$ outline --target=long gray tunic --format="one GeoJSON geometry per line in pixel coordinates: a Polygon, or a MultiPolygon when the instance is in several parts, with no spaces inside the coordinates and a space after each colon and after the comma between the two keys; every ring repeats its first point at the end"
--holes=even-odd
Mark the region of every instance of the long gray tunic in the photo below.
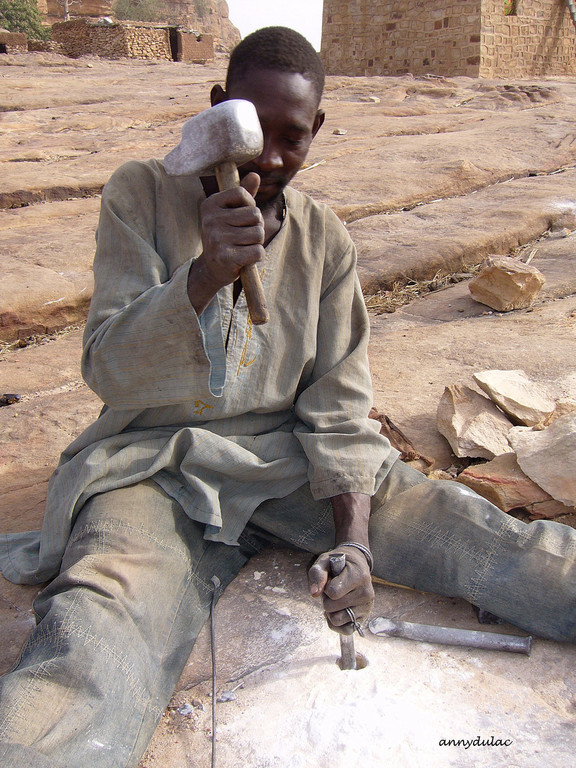
{"type": "Polygon", "coordinates": [[[286,190],[286,217],[259,268],[272,319],[265,326],[252,326],[243,292],[234,306],[231,285],[222,289],[198,318],[187,297],[187,279],[191,261],[201,254],[199,207],[205,196],[198,177],[167,177],[160,162],[130,162],[118,169],[104,188],[94,264],[95,288],[84,338],[83,376],[106,405],[100,417],[69,446],[51,480],[42,532],[0,536],[0,566],[5,577],[16,582],[39,583],[56,575],[75,517],[88,497],[151,477],[179,502],[190,517],[205,524],[206,537],[233,545],[256,507],[265,499],[285,497],[307,481],[316,500],[351,491],[374,494],[377,473],[380,479],[398,455],[367,416],[373,400],[367,354],[369,324],[355,270],[355,249],[343,225],[327,207],[290,188],[286,190]]]}

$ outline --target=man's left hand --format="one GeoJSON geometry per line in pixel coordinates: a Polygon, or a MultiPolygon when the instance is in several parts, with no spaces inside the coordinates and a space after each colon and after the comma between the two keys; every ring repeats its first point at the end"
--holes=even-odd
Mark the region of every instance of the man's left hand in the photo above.
{"type": "Polygon", "coordinates": [[[310,594],[315,597],[323,596],[323,605],[330,628],[339,633],[349,635],[354,631],[354,626],[346,609],[351,609],[358,624],[362,624],[368,617],[373,607],[374,593],[368,563],[364,554],[356,548],[344,546],[336,547],[332,551],[320,555],[308,572],[310,594]],[[336,552],[344,553],[346,557],[346,566],[339,575],[332,577],[330,573],[329,557],[336,552]]]}

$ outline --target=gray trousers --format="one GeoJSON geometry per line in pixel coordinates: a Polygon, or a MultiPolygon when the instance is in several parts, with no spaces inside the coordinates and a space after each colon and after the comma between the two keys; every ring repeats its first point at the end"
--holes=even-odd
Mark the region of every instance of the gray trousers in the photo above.
{"type": "MultiPolygon", "coordinates": [[[[256,511],[236,547],[203,540],[203,526],[193,521],[152,481],[93,497],[79,513],[59,574],[40,594],[34,604],[38,622],[16,667],[0,681],[0,765],[4,768],[124,768],[137,766],[178,681],[198,634],[209,613],[215,574],[225,588],[253,554],[272,538],[315,554],[332,548],[334,534],[330,501],[314,502],[306,486],[283,499],[264,502],[256,511]]],[[[458,483],[430,480],[398,461],[373,498],[370,535],[377,577],[434,593],[464,598],[532,633],[552,639],[576,641],[576,530],[560,524],[539,521],[526,525],[505,514],[458,483]]]]}

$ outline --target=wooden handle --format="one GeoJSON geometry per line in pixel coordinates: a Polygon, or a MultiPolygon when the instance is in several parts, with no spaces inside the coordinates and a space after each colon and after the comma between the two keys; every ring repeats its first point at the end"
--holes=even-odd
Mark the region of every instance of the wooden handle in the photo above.
{"type": "MultiPolygon", "coordinates": [[[[257,326],[269,322],[269,314],[259,273],[256,264],[252,264],[241,269],[240,275],[252,323],[257,326]]],[[[227,161],[216,167],[215,172],[220,191],[230,189],[239,185],[240,181],[237,166],[233,161],[227,161]]]]}

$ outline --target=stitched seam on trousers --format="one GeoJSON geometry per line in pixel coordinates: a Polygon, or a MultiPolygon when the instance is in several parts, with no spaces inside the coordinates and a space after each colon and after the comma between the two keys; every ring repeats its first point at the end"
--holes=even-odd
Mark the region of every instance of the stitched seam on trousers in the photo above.
{"type": "MultiPolygon", "coordinates": [[[[423,524],[411,523],[410,528],[419,538],[424,545],[428,540],[433,545],[440,544],[444,550],[449,550],[453,552],[459,560],[466,559],[470,561],[480,568],[484,560],[482,553],[478,550],[466,545],[457,537],[452,534],[446,533],[439,534],[430,524],[423,524]]],[[[466,592],[466,597],[462,595],[465,599],[472,600],[474,595],[477,595],[481,585],[476,578],[471,584],[462,585],[466,592]]],[[[485,577],[485,572],[482,572],[481,580],[485,577]]]]}
{"type": "Polygon", "coordinates": [[[29,715],[27,709],[29,703],[29,699],[33,696],[36,688],[36,683],[50,677],[49,671],[49,667],[53,665],[53,660],[48,660],[41,663],[28,680],[24,691],[19,697],[18,702],[12,706],[8,713],[0,723],[0,740],[9,741],[11,736],[14,732],[16,722],[24,718],[25,722],[25,727],[29,722],[29,715]]]}
{"type": "Polygon", "coordinates": [[[76,543],[87,534],[97,534],[101,546],[104,542],[104,535],[108,533],[113,533],[122,530],[131,533],[138,534],[152,542],[164,550],[171,551],[178,555],[183,559],[187,559],[183,551],[178,548],[168,544],[163,540],[153,535],[142,526],[134,526],[128,523],[114,519],[88,523],[82,527],[73,535],[69,539],[68,546],[76,543]]]}
{"type": "Polygon", "coordinates": [[[324,527],[324,524],[331,511],[331,505],[327,503],[322,514],[317,520],[314,526],[307,529],[297,538],[293,541],[297,545],[305,550],[308,543],[316,534],[320,530],[324,527]]]}
{"type": "Polygon", "coordinates": [[[515,533],[513,530],[514,525],[511,518],[503,521],[495,536],[492,537],[489,550],[481,562],[478,572],[471,586],[468,599],[472,602],[478,598],[482,592],[486,578],[493,569],[497,551],[501,547],[503,539],[507,538],[506,534],[515,533]]]}
{"type": "MultiPolygon", "coordinates": [[[[40,632],[36,641],[30,644],[29,649],[33,650],[39,643],[47,642],[55,647],[55,654],[60,652],[63,641],[74,637],[83,642],[84,646],[90,646],[101,653],[113,664],[115,669],[120,670],[125,676],[130,690],[136,702],[148,705],[149,699],[144,685],[140,683],[134,672],[133,664],[128,661],[125,655],[117,651],[114,647],[109,645],[101,638],[97,636],[87,628],[65,618],[57,629],[40,632]]],[[[162,710],[156,710],[161,714],[162,710]]]]}
{"type": "Polygon", "coordinates": [[[253,550],[254,554],[259,554],[260,550],[254,543],[251,537],[245,533],[241,533],[238,539],[238,543],[242,542],[246,546],[253,550]]]}
{"type": "MultiPolygon", "coordinates": [[[[141,526],[136,526],[116,520],[107,520],[89,523],[82,527],[73,538],[70,539],[70,543],[75,543],[81,539],[85,534],[97,534],[99,538],[99,550],[96,554],[104,552],[105,534],[114,533],[120,530],[130,533],[139,534],[165,551],[172,552],[188,565],[188,576],[203,590],[206,595],[211,597],[212,591],[212,585],[207,583],[200,578],[191,570],[190,566],[189,553],[179,548],[172,545],[166,544],[163,540],[156,537],[151,534],[141,526]]],[[[91,557],[90,554],[85,557],[91,557]]]]}

